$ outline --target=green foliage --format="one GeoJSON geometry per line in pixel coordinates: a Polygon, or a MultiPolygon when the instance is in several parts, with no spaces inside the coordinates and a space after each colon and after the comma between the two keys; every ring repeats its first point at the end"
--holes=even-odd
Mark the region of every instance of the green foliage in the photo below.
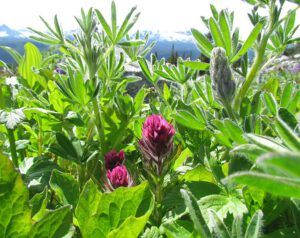
{"type": "Polygon", "coordinates": [[[97,186],[90,180],[85,186],[79,198],[79,200],[75,214],[77,220],[83,237],[129,237],[137,237],[142,231],[148,219],[152,209],[152,197],[146,182],[138,186],[131,188],[120,188],[109,194],[104,194],[97,190],[97,186]]]}

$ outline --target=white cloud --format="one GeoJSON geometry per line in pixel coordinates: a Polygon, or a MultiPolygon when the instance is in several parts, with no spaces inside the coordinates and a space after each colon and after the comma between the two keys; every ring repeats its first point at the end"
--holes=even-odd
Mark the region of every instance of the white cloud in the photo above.
{"type": "MultiPolygon", "coordinates": [[[[235,22],[240,26],[241,34],[245,37],[251,29],[251,25],[247,16],[247,12],[251,10],[250,6],[240,0],[116,0],[118,14],[118,18],[123,18],[133,5],[137,5],[138,9],[141,13],[140,19],[137,24],[136,28],[157,31],[157,30],[170,32],[175,31],[185,31],[193,27],[201,30],[205,29],[200,19],[200,16],[210,16],[210,4],[215,4],[218,9],[226,8],[235,11],[235,22]]],[[[76,23],[74,19],[74,15],[79,16],[81,7],[86,9],[92,7],[100,9],[107,18],[110,13],[110,0],[25,0],[9,0],[1,4],[1,9],[0,20],[1,24],[6,24],[17,29],[28,27],[32,27],[42,29],[43,25],[37,16],[41,15],[46,19],[51,21],[54,15],[57,14],[64,29],[68,30],[76,28],[76,23]]],[[[287,4],[287,9],[291,8],[291,4],[287,4]]]]}

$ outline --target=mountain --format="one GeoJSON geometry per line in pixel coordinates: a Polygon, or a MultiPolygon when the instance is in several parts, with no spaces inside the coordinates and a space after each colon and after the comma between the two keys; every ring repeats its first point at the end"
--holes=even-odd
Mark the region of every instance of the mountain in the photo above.
{"type": "MultiPolygon", "coordinates": [[[[168,32],[152,31],[141,31],[141,37],[145,36],[147,32],[149,32],[149,42],[154,42],[155,40],[156,44],[151,53],[157,54],[158,58],[168,58],[171,56],[172,52],[184,57],[184,58],[189,57],[195,60],[199,55],[199,51],[195,45],[191,33],[182,31],[180,32],[168,32]]],[[[30,32],[24,29],[18,30],[12,29],[5,25],[0,25],[0,46],[8,46],[15,49],[22,54],[24,53],[24,44],[27,42],[32,42],[41,50],[47,49],[47,46],[40,43],[34,41],[29,38],[30,32]]],[[[13,60],[4,50],[0,49],[0,60],[10,64],[15,62],[13,60]]],[[[74,34],[74,30],[66,33],[72,35],[73,32],[74,34]]]]}

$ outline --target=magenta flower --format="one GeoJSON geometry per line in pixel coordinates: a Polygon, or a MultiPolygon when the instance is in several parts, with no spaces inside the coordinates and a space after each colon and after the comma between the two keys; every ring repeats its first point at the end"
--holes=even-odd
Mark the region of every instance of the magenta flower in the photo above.
{"type": "Polygon", "coordinates": [[[107,170],[107,177],[112,187],[115,188],[122,187],[120,186],[126,187],[128,186],[131,179],[130,178],[126,168],[124,165],[120,165],[118,166],[117,166],[111,170],[107,170]]]}
{"type": "Polygon", "coordinates": [[[109,152],[105,155],[105,166],[106,170],[111,170],[115,168],[117,166],[122,164],[125,159],[125,154],[123,150],[122,150],[118,153],[117,154],[116,150],[113,150],[109,152]]]}
{"type": "Polygon", "coordinates": [[[161,115],[150,115],[146,120],[143,126],[142,134],[142,138],[139,142],[140,148],[144,158],[144,162],[147,167],[155,167],[158,175],[161,175],[164,166],[164,162],[167,156],[172,152],[173,144],[173,137],[175,133],[173,126],[166,121],[161,115]]]}

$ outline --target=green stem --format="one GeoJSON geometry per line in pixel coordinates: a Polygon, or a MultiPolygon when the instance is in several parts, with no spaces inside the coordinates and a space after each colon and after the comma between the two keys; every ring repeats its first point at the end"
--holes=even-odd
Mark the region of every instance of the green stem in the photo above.
{"type": "Polygon", "coordinates": [[[105,144],[104,131],[101,119],[101,109],[99,107],[99,103],[97,98],[96,97],[93,101],[93,107],[95,118],[95,124],[99,135],[99,139],[101,147],[100,153],[103,155],[103,151],[105,147],[105,144]]]}
{"type": "Polygon", "coordinates": [[[16,148],[14,133],[14,130],[10,129],[7,128],[8,135],[10,146],[10,148],[12,160],[16,168],[18,168],[18,158],[16,148]]]}
{"type": "Polygon", "coordinates": [[[276,2],[272,1],[270,6],[269,7],[269,25],[259,44],[254,62],[249,72],[246,77],[246,79],[244,83],[240,89],[235,99],[234,105],[234,109],[238,111],[238,109],[243,97],[246,95],[249,89],[251,84],[256,77],[258,73],[261,69],[263,65],[265,52],[266,51],[267,43],[274,29],[274,27],[273,29],[275,19],[274,16],[275,3],[276,2]]]}
{"type": "Polygon", "coordinates": [[[159,227],[161,223],[162,217],[162,208],[163,194],[163,190],[162,185],[163,179],[158,177],[155,190],[155,204],[154,213],[156,225],[159,227]]]}
{"type": "Polygon", "coordinates": [[[39,116],[38,118],[38,124],[39,128],[38,137],[38,156],[41,156],[42,155],[43,147],[43,142],[42,127],[42,120],[39,116]]]}

